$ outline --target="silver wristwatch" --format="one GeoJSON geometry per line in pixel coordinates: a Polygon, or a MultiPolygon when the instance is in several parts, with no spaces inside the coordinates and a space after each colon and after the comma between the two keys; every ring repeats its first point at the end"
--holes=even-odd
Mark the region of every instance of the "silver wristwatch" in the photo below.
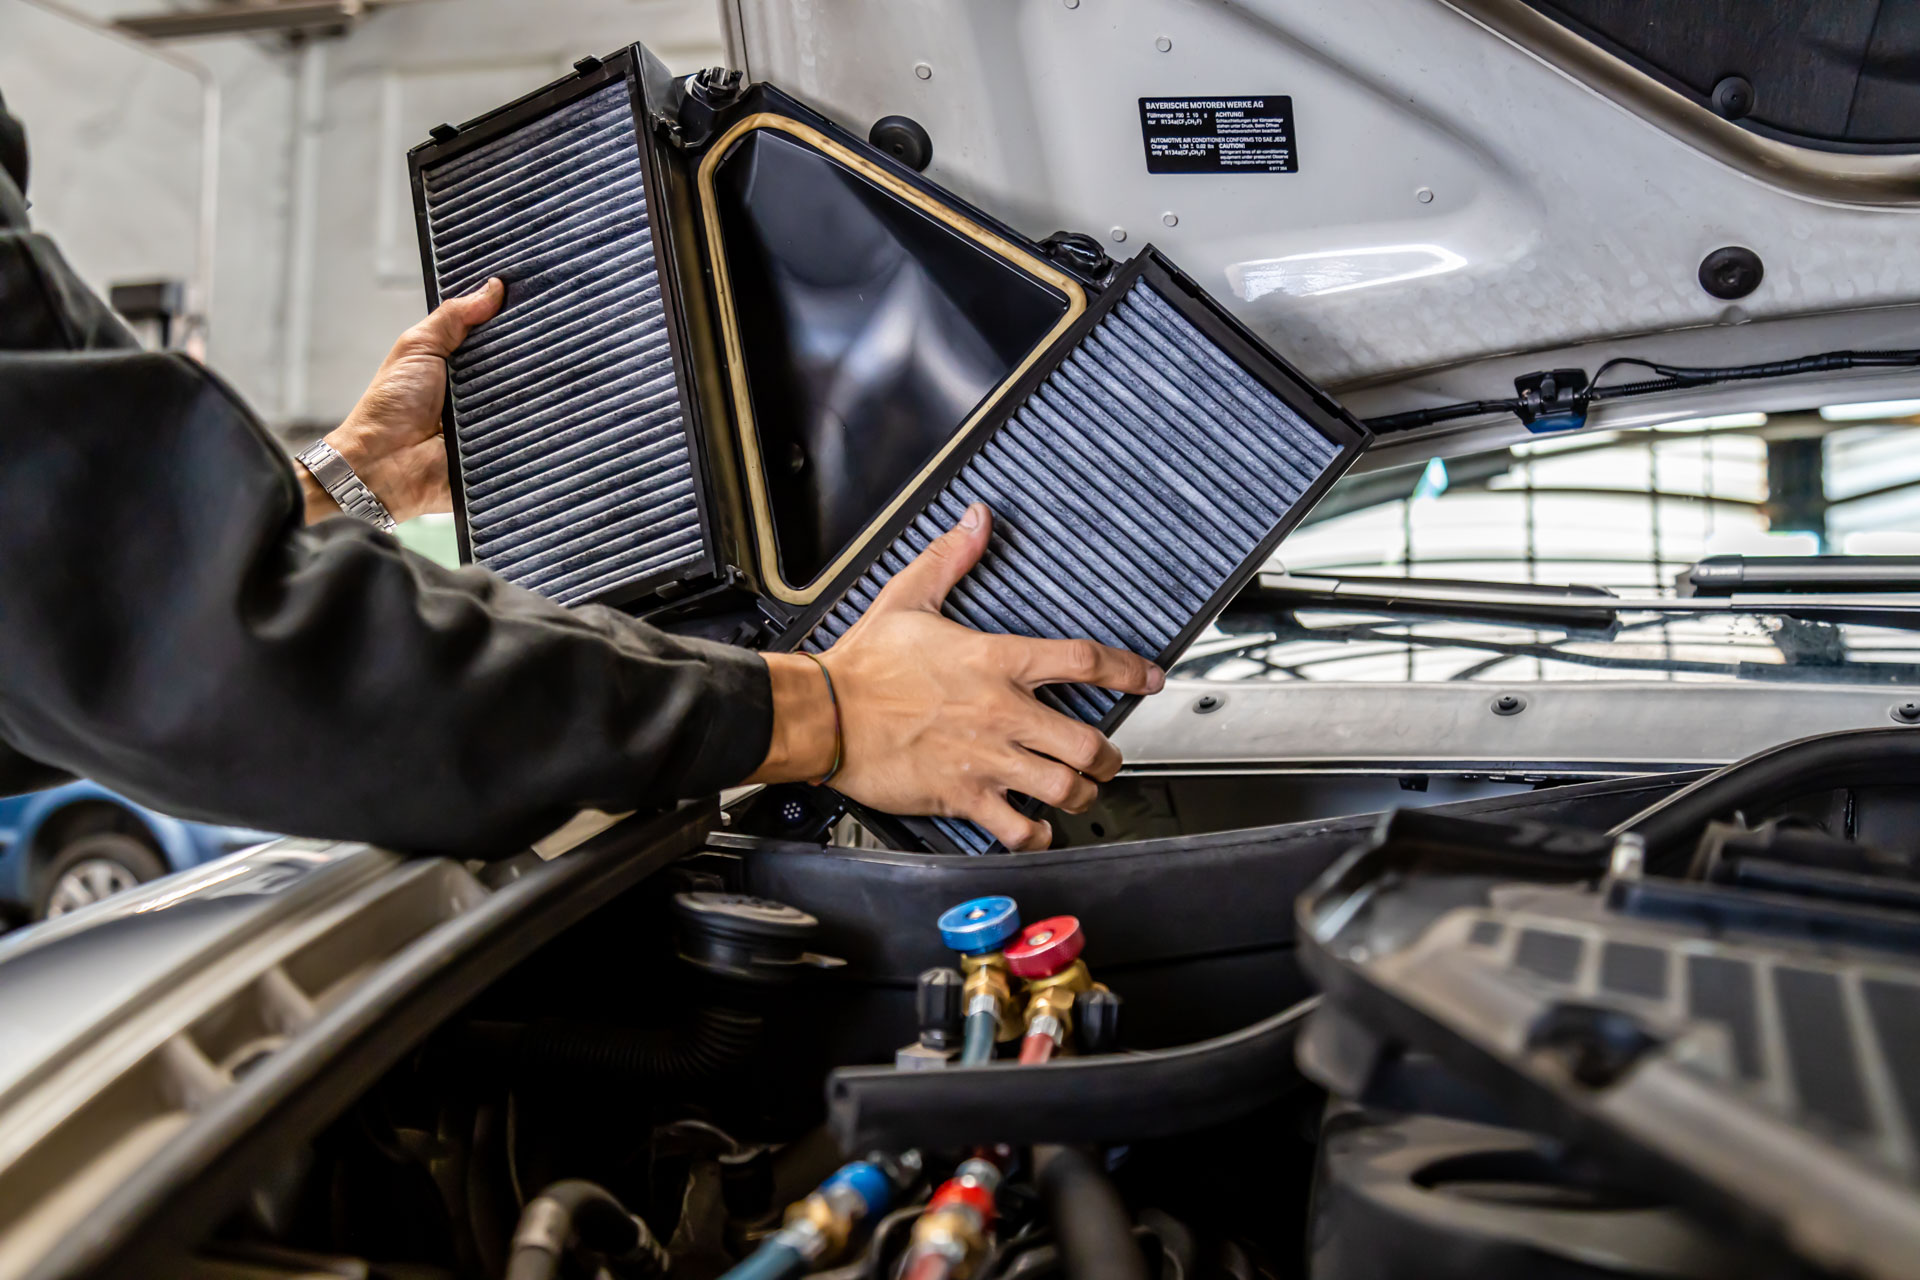
{"type": "Polygon", "coordinates": [[[397,524],[387,508],[359,477],[348,462],[323,438],[298,455],[297,459],[315,478],[346,514],[368,522],[385,531],[392,532],[397,524]]]}

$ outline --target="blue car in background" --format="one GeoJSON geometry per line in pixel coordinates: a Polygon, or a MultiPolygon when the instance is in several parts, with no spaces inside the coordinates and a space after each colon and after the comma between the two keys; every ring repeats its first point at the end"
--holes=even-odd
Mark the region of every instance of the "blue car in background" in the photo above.
{"type": "Polygon", "coordinates": [[[0,913],[13,921],[57,916],[138,884],[274,838],[271,833],[186,822],[146,808],[84,779],[43,791],[0,798],[0,913]]]}

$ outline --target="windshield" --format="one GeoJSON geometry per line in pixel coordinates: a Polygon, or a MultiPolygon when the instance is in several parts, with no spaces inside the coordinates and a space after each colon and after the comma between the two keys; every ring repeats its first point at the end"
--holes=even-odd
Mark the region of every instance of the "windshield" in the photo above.
{"type": "MultiPolygon", "coordinates": [[[[1674,579],[1698,560],[1714,555],[1915,554],[1920,545],[1920,401],[1690,420],[1645,429],[1542,438],[1502,450],[1440,458],[1424,466],[1350,475],[1335,488],[1268,566],[1277,571],[1371,578],[1461,579],[1494,584],[1577,584],[1609,588],[1622,596],[1678,598],[1674,579]]],[[[1587,680],[1920,684],[1920,631],[1750,613],[1671,614],[1624,610],[1610,631],[1597,632],[1309,607],[1253,609],[1231,609],[1190,648],[1175,674],[1224,681],[1532,683],[1587,680]]]]}

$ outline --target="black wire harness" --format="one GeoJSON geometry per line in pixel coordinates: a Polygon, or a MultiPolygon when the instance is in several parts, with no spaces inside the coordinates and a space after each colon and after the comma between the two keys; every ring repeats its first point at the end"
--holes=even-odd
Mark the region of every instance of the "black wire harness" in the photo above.
{"type": "Polygon", "coordinates": [[[1539,387],[1553,388],[1555,376],[1573,372],[1585,381],[1581,371],[1556,371],[1552,374],[1529,374],[1515,380],[1521,394],[1503,399],[1462,402],[1376,417],[1366,423],[1378,435],[1403,432],[1448,421],[1494,413],[1512,413],[1530,424],[1550,413],[1570,426],[1581,425],[1588,405],[1679,389],[1730,382],[1769,379],[1858,368],[1920,366],[1920,349],[1867,351],[1835,351],[1786,360],[1735,366],[1685,366],[1664,364],[1635,357],[1618,357],[1607,360],[1585,386],[1564,391],[1558,404],[1549,403],[1543,411],[1539,387]],[[1641,367],[1655,376],[1604,388],[1598,384],[1614,368],[1641,367]]]}

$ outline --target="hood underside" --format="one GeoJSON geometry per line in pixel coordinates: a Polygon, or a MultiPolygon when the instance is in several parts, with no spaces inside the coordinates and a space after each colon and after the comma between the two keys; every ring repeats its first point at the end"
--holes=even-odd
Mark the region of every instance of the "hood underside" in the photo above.
{"type": "MultiPolygon", "coordinates": [[[[776,82],[855,133],[886,115],[908,114],[932,137],[930,177],[1037,238],[1060,228],[1091,232],[1119,252],[1150,237],[1250,327],[1364,417],[1506,393],[1516,373],[1631,354],[1687,364],[1736,364],[1838,349],[1920,346],[1920,157],[1908,155],[1889,102],[1900,93],[1896,41],[1813,2],[1769,8],[1765,42],[1726,5],[1704,7],[1686,32],[1659,30],[1622,1],[1530,6],[1518,0],[1362,0],[1318,7],[1252,0],[1227,4],[875,2],[817,6],[738,0],[729,13],[734,60],[752,79],[776,82]],[[1751,249],[1764,268],[1759,285],[1738,298],[1715,297],[1702,285],[1702,261],[1728,245],[1751,249]],[[1748,77],[1749,114],[1714,104],[1710,54],[1748,77]],[[1760,56],[1789,49],[1814,70],[1789,78],[1760,56]]],[[[1850,376],[1862,399],[1912,394],[1920,375],[1903,370],[1850,376]]],[[[1693,393],[1680,405],[1637,409],[1642,418],[1714,411],[1728,395],[1693,393]]],[[[1777,394],[1812,403],[1805,384],[1777,394]]]]}

